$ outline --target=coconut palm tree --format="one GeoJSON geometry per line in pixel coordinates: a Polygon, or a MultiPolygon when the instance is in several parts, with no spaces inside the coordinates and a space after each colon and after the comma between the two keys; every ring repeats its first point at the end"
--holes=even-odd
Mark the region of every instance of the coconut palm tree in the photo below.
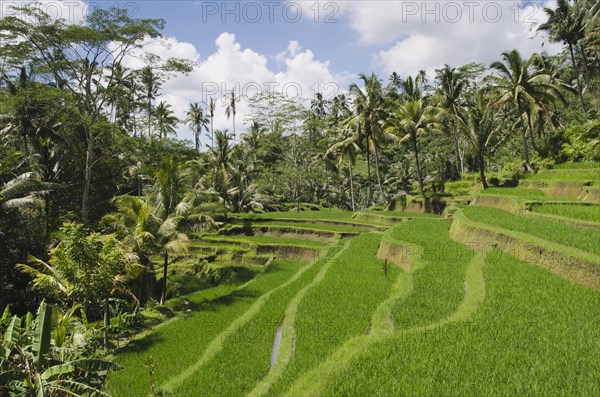
{"type": "Polygon", "coordinates": [[[491,77],[499,97],[492,106],[497,107],[510,104],[517,113],[517,119],[520,126],[526,168],[530,169],[530,161],[527,139],[528,131],[532,136],[532,117],[540,110],[546,109],[549,104],[558,100],[567,103],[562,92],[563,87],[556,83],[546,71],[540,67],[541,59],[538,54],[534,54],[528,59],[524,60],[516,49],[510,52],[502,52],[502,61],[498,61],[491,64],[491,68],[499,74],[491,77]]]}
{"type": "MultiPolygon", "coordinates": [[[[585,101],[583,95],[583,86],[578,65],[575,58],[575,50],[580,42],[585,36],[585,23],[587,11],[584,0],[574,0],[572,5],[570,0],[557,0],[557,5],[556,9],[545,7],[544,10],[548,17],[547,21],[539,26],[538,30],[543,30],[548,32],[550,41],[555,42],[562,42],[568,47],[571,60],[577,83],[577,90],[581,106],[584,112],[587,112],[585,101]]],[[[584,50],[581,54],[584,55],[584,50]]]]}
{"type": "Polygon", "coordinates": [[[222,197],[226,197],[226,193],[229,186],[232,167],[232,161],[233,149],[230,143],[232,137],[227,130],[222,131],[218,130],[215,133],[215,146],[208,149],[209,163],[211,165],[213,182],[216,189],[221,195],[222,197]]]}
{"type": "Polygon", "coordinates": [[[240,99],[235,96],[235,90],[232,90],[227,103],[226,102],[226,106],[225,113],[228,120],[232,118],[233,143],[236,139],[235,121],[236,111],[236,104],[239,100],[240,99]]]}
{"type": "Polygon", "coordinates": [[[346,157],[348,160],[351,197],[351,201],[352,211],[355,211],[355,198],[353,182],[353,166],[355,162],[357,153],[361,150],[358,145],[359,137],[358,128],[348,128],[339,130],[339,134],[333,136],[332,143],[324,155],[327,156],[332,153],[336,153],[338,156],[338,164],[341,165],[346,157]]]}
{"type": "Polygon", "coordinates": [[[384,129],[390,134],[394,134],[400,142],[409,142],[414,156],[420,193],[425,201],[426,199],[424,192],[424,180],[419,155],[419,150],[418,137],[432,132],[439,129],[440,125],[439,109],[425,105],[423,98],[401,103],[392,113],[390,117],[384,125],[384,129]]]}
{"type": "Polygon", "coordinates": [[[214,144],[214,132],[213,125],[214,117],[214,113],[216,109],[216,101],[212,97],[209,99],[208,108],[210,120],[211,143],[211,146],[215,145],[214,144]]]}
{"type": "Polygon", "coordinates": [[[471,147],[475,152],[479,168],[481,181],[484,189],[488,189],[488,185],[485,174],[485,158],[495,143],[499,141],[499,136],[505,125],[506,119],[498,116],[497,111],[491,106],[493,102],[483,88],[476,91],[467,106],[463,107],[459,115],[456,119],[458,129],[469,143],[471,147]]]}
{"type": "Polygon", "coordinates": [[[112,198],[111,203],[117,210],[105,216],[101,222],[111,231],[115,233],[118,239],[127,247],[129,251],[136,255],[138,262],[141,266],[142,270],[139,300],[143,303],[149,298],[155,282],[155,275],[151,256],[156,250],[156,238],[162,222],[156,214],[156,209],[150,203],[149,198],[125,195],[112,198]]]}
{"type": "Polygon", "coordinates": [[[43,205],[43,197],[47,195],[50,191],[61,187],[57,183],[43,182],[36,172],[28,172],[17,176],[0,186],[0,213],[4,209],[20,207],[28,205],[43,205]]]}
{"type": "MultiPolygon", "coordinates": [[[[203,127],[208,133],[208,126],[209,120],[204,116],[202,108],[198,102],[190,103],[189,109],[186,113],[186,117],[185,122],[188,123],[194,134],[195,140],[195,147],[197,151],[200,151],[201,145],[200,139],[201,133],[203,127]]],[[[212,124],[212,117],[211,122],[212,124]]]]}
{"type": "Polygon", "coordinates": [[[436,70],[437,75],[436,77],[439,83],[437,88],[438,94],[441,100],[441,107],[446,110],[448,117],[448,121],[452,134],[454,145],[457,176],[463,171],[462,166],[461,155],[459,145],[459,135],[456,120],[460,110],[462,99],[462,95],[465,84],[463,76],[457,69],[445,64],[443,68],[436,70]]]}
{"type": "Polygon", "coordinates": [[[171,109],[171,105],[161,101],[154,110],[153,113],[154,115],[159,138],[162,137],[166,139],[168,135],[176,135],[176,127],[179,122],[179,120],[173,113],[171,109]]]}
{"type": "Polygon", "coordinates": [[[145,105],[147,114],[148,132],[148,139],[152,141],[151,125],[152,127],[151,119],[153,112],[153,107],[152,102],[155,100],[162,85],[163,80],[160,75],[153,70],[149,65],[140,70],[139,75],[141,94],[142,98],[146,101],[145,105]]]}
{"type": "Polygon", "coordinates": [[[362,73],[358,76],[364,85],[364,91],[357,85],[353,83],[350,87],[350,92],[354,97],[354,115],[350,117],[357,119],[350,123],[358,122],[361,126],[358,133],[362,133],[361,138],[361,143],[364,138],[364,151],[367,155],[369,193],[368,202],[373,203],[373,196],[371,184],[371,155],[374,156],[376,163],[376,172],[381,196],[385,197],[379,174],[378,159],[378,149],[380,140],[382,136],[380,124],[384,119],[386,114],[381,82],[373,72],[370,77],[362,73]]]}
{"type": "Polygon", "coordinates": [[[348,96],[345,94],[337,94],[331,101],[330,111],[330,115],[333,120],[333,124],[337,126],[337,123],[340,119],[348,117],[351,112],[350,107],[350,102],[348,96]]]}

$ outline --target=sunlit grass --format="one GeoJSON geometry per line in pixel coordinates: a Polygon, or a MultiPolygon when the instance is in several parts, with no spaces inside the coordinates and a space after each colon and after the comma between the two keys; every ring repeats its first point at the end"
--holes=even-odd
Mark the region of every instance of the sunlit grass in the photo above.
{"type": "Polygon", "coordinates": [[[448,233],[451,221],[440,221],[419,219],[405,222],[393,229],[392,236],[399,240],[419,245],[423,248],[423,267],[415,272],[413,292],[407,299],[394,307],[393,313],[396,329],[427,324],[442,319],[457,308],[464,296],[464,273],[465,267],[471,260],[474,252],[463,245],[455,242],[449,238],[448,233]],[[437,299],[431,299],[434,294],[437,299]]]}
{"type": "Polygon", "coordinates": [[[224,285],[189,295],[193,310],[192,315],[186,319],[181,319],[165,324],[142,338],[132,343],[117,354],[117,361],[125,370],[112,373],[108,380],[107,391],[116,396],[146,396],[149,392],[149,380],[144,361],[147,356],[152,355],[158,363],[154,379],[159,386],[194,363],[211,340],[221,332],[236,318],[246,311],[257,298],[288,280],[302,266],[300,263],[275,259],[265,272],[241,289],[236,289],[236,286],[224,285]]]}
{"type": "Polygon", "coordinates": [[[281,322],[288,303],[298,292],[302,288],[310,282],[330,258],[338,252],[343,244],[338,244],[293,283],[273,293],[257,315],[248,323],[236,329],[228,338],[223,350],[173,392],[178,395],[194,395],[198,390],[202,390],[202,395],[219,396],[232,396],[243,395],[249,392],[259,380],[263,378],[269,370],[271,350],[276,329],[281,322]]]}
{"type": "MultiPolygon", "coordinates": [[[[319,393],[323,396],[355,395],[386,396],[394,395],[427,396],[441,395],[450,396],[530,395],[535,396],[572,395],[599,395],[600,346],[600,293],[567,282],[538,267],[521,262],[495,249],[487,258],[484,270],[486,290],[485,302],[471,321],[454,324],[443,328],[398,335],[378,343],[355,361],[354,365],[330,381],[319,393]]],[[[434,301],[445,298],[432,293],[428,298],[434,301]]]]}
{"type": "Polygon", "coordinates": [[[549,241],[573,247],[585,251],[596,254],[600,254],[600,237],[597,231],[564,224],[550,220],[531,218],[516,215],[494,208],[474,206],[469,206],[464,209],[464,214],[469,218],[475,221],[498,226],[507,229],[527,233],[549,241]]]}
{"type": "Polygon", "coordinates": [[[296,327],[297,337],[294,354],[282,377],[268,393],[281,396],[296,378],[315,366],[350,338],[367,333],[374,310],[385,298],[398,273],[398,269],[394,268],[390,273],[387,281],[381,269],[382,260],[375,258],[381,236],[369,233],[354,238],[348,248],[336,259],[324,280],[307,293],[298,310],[296,327]]]}
{"type": "Polygon", "coordinates": [[[600,222],[600,205],[563,205],[553,204],[551,205],[538,205],[532,206],[532,211],[538,213],[553,215],[588,221],[595,222],[600,222]]]}

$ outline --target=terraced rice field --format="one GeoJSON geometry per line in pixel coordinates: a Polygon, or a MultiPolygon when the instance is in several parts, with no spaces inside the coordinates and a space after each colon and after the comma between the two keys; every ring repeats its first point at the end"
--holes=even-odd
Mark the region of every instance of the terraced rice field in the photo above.
{"type": "MultiPolygon", "coordinates": [[[[450,395],[600,395],[600,289],[578,285],[577,280],[559,276],[537,264],[526,263],[498,249],[455,242],[453,220],[409,214],[369,212],[365,215],[327,211],[243,216],[232,223],[264,234],[206,235],[194,243],[199,250],[219,244],[252,252],[262,245],[313,249],[318,257],[287,260],[277,256],[250,281],[244,284],[227,284],[188,295],[194,307],[188,319],[177,317],[138,337],[117,354],[117,361],[126,369],[109,377],[107,391],[117,396],[150,395],[150,379],[144,362],[150,355],[158,362],[153,381],[157,392],[180,396],[225,396],[450,395]],[[296,229],[296,239],[273,233],[277,228],[296,229]],[[326,232],[327,243],[313,238],[326,232]]],[[[504,228],[596,256],[600,253],[594,232],[546,219],[526,218],[494,208],[468,206],[456,214],[496,228],[504,228]]]]}
{"type": "Polygon", "coordinates": [[[555,204],[551,205],[537,205],[532,207],[532,212],[538,213],[563,217],[587,221],[600,223],[600,205],[585,206],[583,205],[566,205],[555,204]]]}
{"type": "Polygon", "coordinates": [[[587,252],[600,255],[600,236],[597,230],[582,229],[575,226],[567,225],[550,220],[525,218],[494,208],[470,206],[464,209],[465,215],[470,219],[510,230],[518,231],[542,238],[549,241],[569,246],[587,252]]]}

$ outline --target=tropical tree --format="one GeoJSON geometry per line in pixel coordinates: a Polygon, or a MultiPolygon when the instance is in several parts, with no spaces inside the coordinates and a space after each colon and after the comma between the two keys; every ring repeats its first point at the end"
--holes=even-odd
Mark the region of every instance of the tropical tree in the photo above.
{"type": "Polygon", "coordinates": [[[208,133],[208,126],[209,120],[204,116],[203,111],[199,103],[195,102],[190,104],[189,109],[186,113],[186,117],[185,122],[189,125],[192,130],[194,134],[195,140],[195,147],[197,151],[200,151],[201,145],[200,138],[203,127],[208,133]]]}
{"type": "Polygon", "coordinates": [[[510,52],[502,52],[502,61],[498,61],[491,64],[491,68],[500,75],[492,77],[494,88],[498,93],[499,99],[492,105],[496,107],[510,104],[517,113],[517,118],[521,133],[521,137],[525,159],[525,167],[530,170],[530,163],[529,150],[527,142],[527,132],[533,138],[532,120],[539,111],[546,109],[548,105],[559,100],[566,102],[562,92],[563,87],[552,80],[550,75],[543,69],[539,67],[541,57],[535,53],[528,59],[524,61],[517,49],[510,52]]]}
{"type": "Polygon", "coordinates": [[[209,148],[208,153],[209,162],[212,175],[212,180],[215,188],[220,193],[222,197],[226,197],[230,182],[230,176],[232,168],[232,164],[233,148],[230,144],[232,137],[227,130],[222,131],[218,130],[215,133],[215,143],[214,147],[209,148]]]}
{"type": "MultiPolygon", "coordinates": [[[[580,74],[580,68],[576,61],[575,54],[575,50],[580,42],[585,36],[585,20],[587,12],[585,8],[586,0],[574,0],[572,5],[571,0],[557,0],[557,5],[556,10],[545,6],[544,10],[548,17],[547,21],[539,26],[538,30],[543,30],[548,32],[550,41],[555,42],[562,42],[568,47],[574,74],[577,82],[577,91],[582,109],[585,113],[587,110],[583,94],[583,86],[580,74]]],[[[585,55],[584,50],[581,55],[585,55]]],[[[583,67],[587,69],[587,65],[583,67]]]]}
{"type": "Polygon", "coordinates": [[[146,66],[139,71],[139,79],[141,91],[141,95],[145,101],[145,108],[147,116],[148,132],[148,139],[152,141],[152,123],[151,119],[154,113],[153,101],[157,98],[158,94],[163,82],[161,75],[156,72],[151,66],[146,66]]]}
{"type": "Polygon", "coordinates": [[[459,129],[468,142],[471,147],[475,152],[483,188],[487,189],[488,185],[485,173],[485,159],[488,154],[494,145],[501,140],[500,134],[503,130],[505,125],[505,119],[500,117],[497,110],[491,106],[493,102],[485,89],[479,89],[473,96],[468,104],[461,109],[460,117],[456,118],[459,129]]]}
{"type": "Polygon", "coordinates": [[[355,211],[355,197],[353,181],[353,166],[355,163],[357,154],[361,151],[358,144],[359,138],[358,128],[346,128],[339,130],[339,133],[334,135],[331,143],[324,156],[334,153],[338,156],[338,165],[342,164],[345,158],[348,158],[349,177],[351,196],[351,205],[352,211],[355,211]]]}
{"type": "Polygon", "coordinates": [[[426,135],[440,128],[440,124],[439,109],[425,105],[423,98],[401,103],[386,122],[384,126],[385,130],[391,134],[394,134],[400,142],[409,142],[414,156],[420,193],[425,201],[426,199],[424,191],[424,177],[422,173],[422,168],[419,156],[419,147],[418,136],[426,135]]]}
{"type": "MultiPolygon", "coordinates": [[[[46,263],[34,257],[29,258],[29,264],[18,265],[19,269],[33,277],[35,287],[43,291],[48,298],[60,303],[64,310],[77,304],[82,305],[90,316],[99,318],[99,313],[103,313],[105,329],[109,326],[109,297],[116,294],[128,296],[137,305],[137,300],[129,291],[126,284],[132,274],[136,273],[134,268],[127,266],[132,261],[114,235],[103,235],[86,231],[80,224],[67,223],[60,229],[61,237],[60,243],[50,251],[50,260],[46,263]]],[[[107,343],[107,337],[105,332],[105,346],[107,343]]]]}
{"type": "Polygon", "coordinates": [[[465,81],[460,71],[445,64],[443,68],[436,70],[438,83],[437,91],[440,98],[441,106],[447,112],[449,125],[452,132],[454,146],[457,176],[463,171],[459,143],[459,134],[457,126],[457,120],[462,103],[462,95],[465,84],[465,81]]]}
{"type": "Polygon", "coordinates": [[[235,142],[236,138],[235,122],[236,110],[236,104],[239,100],[240,99],[235,96],[235,90],[232,90],[229,97],[228,101],[225,105],[225,113],[228,120],[231,118],[232,120],[233,141],[235,142]]]}
{"type": "Polygon", "coordinates": [[[166,139],[168,135],[176,135],[176,127],[179,122],[179,120],[173,113],[171,109],[171,105],[161,101],[153,111],[154,116],[157,130],[159,138],[161,137],[166,139]]]}
{"type": "Polygon", "coordinates": [[[210,120],[211,143],[211,146],[215,145],[214,144],[214,130],[213,125],[214,117],[214,113],[216,109],[216,101],[212,97],[209,99],[208,108],[210,120]]]}
{"type": "Polygon", "coordinates": [[[59,188],[58,184],[42,181],[38,174],[34,172],[27,172],[17,176],[0,186],[0,214],[2,214],[2,210],[10,208],[21,207],[27,205],[43,205],[43,197],[47,195],[51,190],[59,188]]]}
{"type": "Polygon", "coordinates": [[[53,18],[33,1],[21,7],[14,7],[14,13],[0,20],[0,29],[3,35],[3,52],[5,65],[20,65],[27,64],[40,65],[58,87],[68,92],[74,98],[83,123],[81,127],[86,147],[81,212],[83,221],[88,222],[90,210],[90,197],[93,166],[96,162],[97,142],[104,131],[96,125],[105,117],[106,109],[113,94],[107,87],[114,88],[115,70],[117,65],[122,64],[124,57],[149,37],[157,37],[164,24],[162,20],[152,19],[133,19],[125,8],[113,7],[109,9],[95,8],[89,13],[84,24],[71,24],[62,19],[53,18]]]}
{"type": "Polygon", "coordinates": [[[350,92],[354,97],[354,116],[360,125],[359,130],[361,145],[364,139],[364,151],[367,155],[369,194],[368,200],[371,204],[373,200],[373,195],[371,185],[371,155],[374,156],[376,163],[376,172],[381,196],[385,197],[379,174],[378,157],[378,148],[382,136],[380,124],[384,119],[386,114],[381,82],[373,72],[370,77],[361,73],[358,78],[364,83],[364,90],[354,83],[350,87],[350,92]]]}
{"type": "Polygon", "coordinates": [[[330,111],[330,116],[333,120],[333,124],[336,125],[340,119],[345,118],[351,113],[350,106],[350,102],[348,96],[345,94],[338,94],[331,100],[330,111]]]}
{"type": "Polygon", "coordinates": [[[106,226],[108,230],[112,231],[125,247],[136,256],[141,269],[139,294],[138,299],[144,303],[151,295],[155,281],[155,274],[151,256],[156,250],[156,234],[162,223],[155,213],[155,209],[150,203],[148,198],[125,195],[115,197],[111,202],[116,209],[116,211],[105,216],[102,220],[102,224],[106,226]]]}

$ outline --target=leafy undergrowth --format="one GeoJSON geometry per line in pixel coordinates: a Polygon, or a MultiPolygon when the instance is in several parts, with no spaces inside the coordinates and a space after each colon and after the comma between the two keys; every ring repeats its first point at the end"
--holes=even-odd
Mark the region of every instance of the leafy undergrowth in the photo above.
{"type": "MultiPolygon", "coordinates": [[[[355,361],[353,365],[330,381],[319,393],[324,396],[353,395],[387,396],[392,395],[445,395],[449,396],[516,395],[599,395],[600,350],[600,293],[565,281],[538,267],[518,261],[496,249],[487,256],[484,269],[486,292],[484,304],[469,322],[455,323],[442,328],[399,334],[374,345],[355,361]]],[[[428,296],[429,300],[442,300],[446,298],[435,293],[428,296]]]]}
{"type": "Polygon", "coordinates": [[[282,320],[287,306],[291,299],[304,287],[309,284],[324,265],[329,260],[342,248],[343,241],[333,247],[296,280],[284,288],[275,291],[261,309],[248,323],[236,328],[234,332],[227,335],[227,342],[220,352],[174,390],[175,395],[193,395],[200,389],[203,395],[218,396],[234,396],[243,395],[249,392],[259,380],[266,376],[270,367],[270,359],[275,331],[282,320]]]}
{"type": "Polygon", "coordinates": [[[296,328],[297,337],[294,353],[282,376],[269,391],[269,395],[282,395],[299,376],[316,366],[346,341],[355,336],[367,334],[373,313],[378,305],[385,300],[398,272],[397,268],[392,269],[386,281],[381,268],[382,261],[376,257],[381,235],[368,233],[354,238],[346,251],[336,258],[324,280],[308,292],[298,308],[296,328]]]}
{"type": "Polygon", "coordinates": [[[110,394],[117,396],[141,396],[148,395],[150,382],[148,372],[144,364],[147,357],[152,356],[158,363],[153,381],[159,386],[166,382],[173,376],[182,372],[196,361],[213,338],[218,335],[235,319],[241,315],[261,296],[285,282],[303,266],[301,263],[275,259],[264,272],[240,288],[234,285],[224,285],[195,293],[187,297],[191,301],[192,313],[188,319],[178,319],[161,325],[144,336],[132,342],[117,354],[117,361],[125,370],[111,374],[108,380],[107,389],[110,394]]]}
{"type": "Polygon", "coordinates": [[[464,275],[465,267],[472,259],[474,252],[461,244],[454,242],[448,235],[450,221],[438,221],[423,219],[407,221],[393,229],[392,236],[396,239],[410,243],[417,244],[423,248],[421,268],[414,273],[414,285],[412,293],[406,300],[397,304],[392,313],[396,329],[428,324],[444,318],[457,309],[464,296],[464,275]],[[437,299],[430,299],[435,295],[437,299]]]}
{"type": "Polygon", "coordinates": [[[527,233],[549,241],[573,247],[588,252],[595,254],[600,254],[599,236],[597,231],[559,223],[551,220],[521,217],[495,208],[473,206],[469,206],[464,209],[464,214],[469,218],[475,221],[497,226],[507,229],[527,233]]]}
{"type": "Polygon", "coordinates": [[[532,206],[531,211],[538,213],[560,216],[570,218],[594,222],[600,222],[600,205],[567,205],[553,204],[551,205],[538,205],[532,206]]]}

